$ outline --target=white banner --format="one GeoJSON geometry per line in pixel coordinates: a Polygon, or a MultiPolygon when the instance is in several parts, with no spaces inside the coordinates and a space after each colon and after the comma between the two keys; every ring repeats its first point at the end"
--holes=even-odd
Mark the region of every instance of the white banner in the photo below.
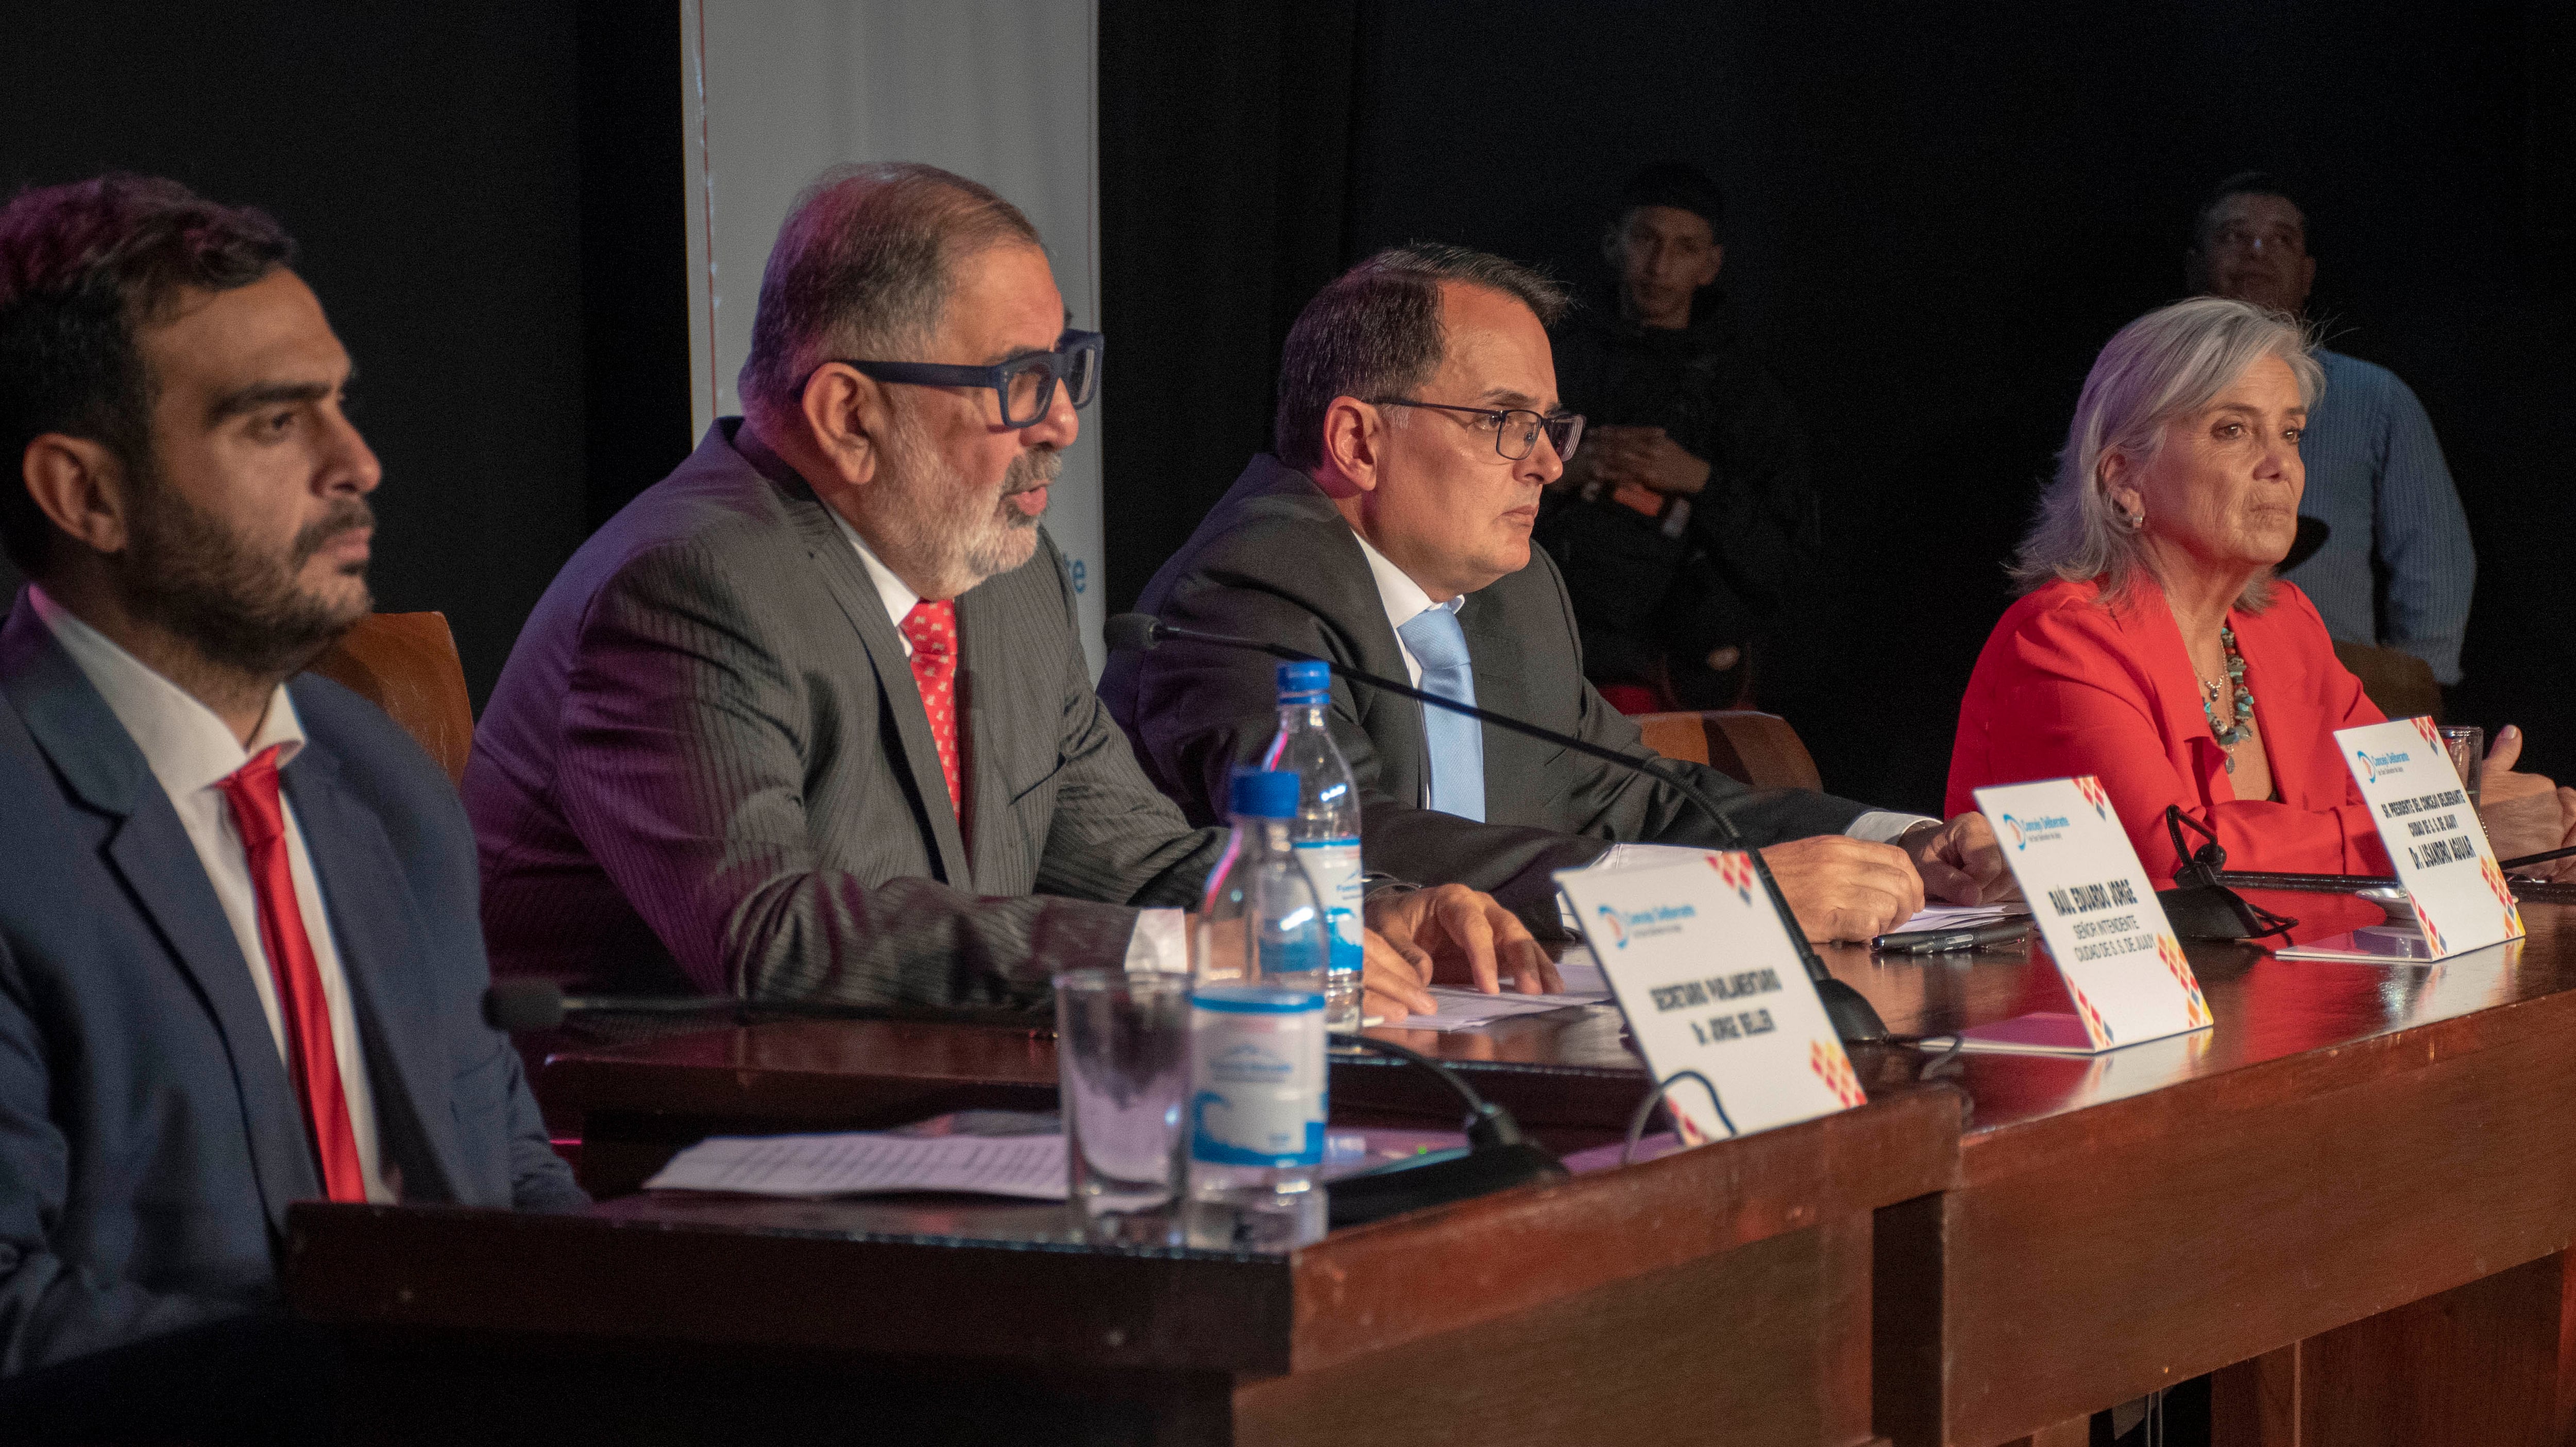
{"type": "MultiPolygon", "coordinates": [[[[1089,0],[949,0],[937,5],[888,0],[682,0],[694,432],[741,410],[734,382],[745,357],[765,260],[790,203],[823,170],[844,163],[901,160],[930,163],[984,183],[1020,207],[1040,230],[1075,328],[1102,331],[1096,258],[1096,6],[1089,0]]],[[[1046,526],[1074,573],[1084,642],[1095,676],[1103,662],[1101,441],[1105,394],[1080,414],[1082,431],[1051,491],[1046,526]]],[[[1118,375],[1114,334],[1104,356],[1104,382],[1118,375]]]]}

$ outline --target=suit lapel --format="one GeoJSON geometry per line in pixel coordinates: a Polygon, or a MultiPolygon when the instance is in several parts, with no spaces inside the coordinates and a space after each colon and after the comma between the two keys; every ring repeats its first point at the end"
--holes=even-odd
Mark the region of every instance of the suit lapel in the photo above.
{"type": "Polygon", "coordinates": [[[1005,822],[1009,815],[1008,790],[1018,781],[1003,770],[1006,747],[1003,718],[1017,715],[1013,706],[1027,677],[1011,665],[998,590],[980,585],[956,599],[961,667],[958,674],[960,712],[968,730],[965,764],[967,782],[966,803],[971,847],[984,859],[997,863],[1021,841],[1006,837],[1005,822]]]}
{"type": "Polygon", "coordinates": [[[822,502],[800,481],[779,484],[783,488],[785,505],[811,558],[834,600],[856,632],[873,671],[902,756],[898,767],[911,783],[915,817],[930,837],[940,879],[958,889],[973,892],[973,874],[962,831],[951,803],[928,717],[899,634],[863,564],[822,502]]]}
{"type": "Polygon", "coordinates": [[[406,1023],[436,1020],[441,1004],[425,989],[431,975],[415,966],[429,948],[398,860],[379,820],[337,784],[337,762],[323,745],[310,741],[280,775],[312,864],[360,1031],[385,1158],[400,1169],[407,1199],[457,1200],[460,1156],[453,1123],[443,1033],[406,1028],[406,1023]]]}
{"type": "Polygon", "coordinates": [[[273,1229],[283,1231],[288,1202],[322,1195],[320,1179],[302,1127],[302,1114],[245,958],[197,853],[169,800],[113,712],[58,644],[22,594],[0,635],[0,684],[76,800],[110,821],[105,861],[166,946],[212,1018],[226,1048],[263,1203],[273,1229]]]}

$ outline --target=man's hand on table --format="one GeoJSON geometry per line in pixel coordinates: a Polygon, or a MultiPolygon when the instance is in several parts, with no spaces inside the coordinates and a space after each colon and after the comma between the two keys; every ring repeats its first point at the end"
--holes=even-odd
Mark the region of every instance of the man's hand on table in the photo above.
{"type": "Polygon", "coordinates": [[[1549,993],[1560,988],[1554,964],[1518,918],[1486,894],[1455,883],[1416,890],[1381,889],[1366,900],[1366,923],[1399,960],[1411,966],[1418,981],[1470,985],[1487,993],[1499,993],[1505,976],[1523,993],[1549,993]]]}
{"type": "Polygon", "coordinates": [[[1800,927],[1810,941],[1861,940],[1885,933],[1924,908],[1924,883],[1908,853],[1897,846],[1838,835],[1822,835],[1764,847],[1762,852],[1800,927]]]}
{"type": "Polygon", "coordinates": [[[1953,904],[1973,905],[2019,898],[2019,890],[1988,821],[1978,812],[1966,812],[1944,823],[1924,823],[1906,832],[1896,843],[1911,857],[1926,895],[1953,904]]]}
{"type": "Polygon", "coordinates": [[[1434,1013],[1437,1006],[1425,987],[1428,982],[1427,971],[1417,967],[1373,927],[1364,931],[1363,1016],[1393,1023],[1415,1013],[1434,1013]]]}

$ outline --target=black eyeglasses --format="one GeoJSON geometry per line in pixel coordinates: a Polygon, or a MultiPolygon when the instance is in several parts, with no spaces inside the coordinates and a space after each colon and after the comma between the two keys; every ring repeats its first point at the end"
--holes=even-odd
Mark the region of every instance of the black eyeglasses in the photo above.
{"type": "Polygon", "coordinates": [[[1372,405],[1409,407],[1449,411],[1479,418],[1478,428],[1492,433],[1497,451],[1507,460],[1520,461],[1531,456],[1539,436],[1544,432],[1561,462],[1573,458],[1586,423],[1582,415],[1562,411],[1545,414],[1526,409],[1489,409],[1394,398],[1372,398],[1372,405]]]}
{"type": "Polygon", "coordinates": [[[998,394],[1005,428],[1033,426],[1048,416],[1059,380],[1065,385],[1074,408],[1086,406],[1098,392],[1104,337],[1098,332],[1067,330],[1061,335],[1053,352],[1030,354],[990,366],[832,359],[874,379],[901,384],[955,387],[990,387],[998,394]]]}

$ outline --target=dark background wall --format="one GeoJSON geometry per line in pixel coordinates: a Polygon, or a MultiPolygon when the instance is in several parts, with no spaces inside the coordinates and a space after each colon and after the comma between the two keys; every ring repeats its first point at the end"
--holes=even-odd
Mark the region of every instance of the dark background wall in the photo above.
{"type": "MultiPolygon", "coordinates": [[[[1601,4],[1572,9],[1535,0],[1101,1],[1101,231],[1105,321],[1114,338],[1107,494],[1110,604],[1123,606],[1267,436],[1276,345],[1299,304],[1344,264],[1382,243],[1422,236],[1489,246],[1592,281],[1602,206],[1625,169],[1672,155],[1700,161],[1732,195],[1726,283],[1809,423],[1834,552],[1765,697],[1797,720],[1835,789],[1897,805],[1937,804],[1959,686],[2004,597],[1997,564],[2010,548],[2094,350],[2122,321],[2180,292],[2179,253],[2194,200],[2217,174],[2262,164],[2302,181],[2321,265],[2316,305],[2342,348],[2392,366],[2422,394],[2452,458],[2482,555],[2460,718],[2531,727],[2543,768],[2576,776],[2576,625],[2564,596],[2576,498],[2560,437],[2575,396],[2576,134],[2563,88],[2576,21],[2542,4],[2105,7],[1601,4]]],[[[83,6],[12,6],[0,121],[0,185],[52,182],[115,167],[162,172],[277,213],[305,242],[305,269],[364,369],[359,418],[386,464],[380,605],[448,612],[479,699],[538,593],[588,528],[685,454],[688,424],[675,5],[483,0],[404,10],[298,1],[184,6],[101,0],[83,6]]]]}
{"type": "Polygon", "coordinates": [[[80,5],[8,7],[9,82],[0,88],[0,189],[59,182],[115,169],[172,175],[212,197],[267,208],[301,241],[305,274],[360,368],[353,415],[385,466],[373,582],[380,609],[446,612],[479,705],[538,594],[596,519],[686,454],[689,430],[676,7],[579,5],[563,0],[463,0],[421,8],[289,3],[168,5],[139,0],[94,0],[80,5]]]}
{"type": "Polygon", "coordinates": [[[1597,241],[1610,195],[1627,169],[1671,156],[1700,162],[1730,193],[1726,285],[1809,424],[1833,555],[1764,694],[1810,741],[1830,788],[1877,801],[1931,810],[1939,804],[1960,687],[2005,597],[2001,572],[2095,350],[2124,321],[2182,293],[2181,254],[2195,203],[2220,174],[2258,165],[2298,178],[2321,264],[2314,306],[2340,349],[2393,367],[2419,390],[2440,432],[2470,512],[2483,564],[2458,719],[2526,725],[2553,774],[2576,773],[2576,646],[2562,558],[2576,538],[2576,477],[2556,439],[2576,390],[2568,259],[2567,23],[2536,5],[2189,5],[2150,7],[1602,4],[1570,12],[1541,0],[1407,0],[1314,28],[1288,68],[1354,98],[1344,136],[1219,77],[1203,58],[1227,41],[1178,6],[1104,0],[1103,95],[1129,91],[1126,125],[1103,124],[1105,316],[1123,351],[1120,399],[1161,378],[1138,377],[1177,320],[1203,328],[1219,306],[1246,339],[1242,356],[1190,366],[1217,379],[1167,432],[1128,401],[1110,438],[1112,607],[1122,605],[1267,434],[1266,379],[1284,319],[1254,346],[1260,293],[1320,284],[1314,234],[1340,233],[1338,264],[1408,238],[1454,240],[1548,263],[1569,280],[1599,280],[1597,241]],[[1274,150],[1342,167],[1343,190],[1309,215],[1303,249],[1281,246],[1268,219],[1285,198],[1259,186],[1274,150]],[[1238,231],[1146,179],[1193,159],[1261,217],[1238,231]],[[1160,279],[1228,246],[1250,261],[1242,288],[1165,289],[1160,279]],[[1148,166],[1111,142],[1138,130],[1159,138],[1148,166]],[[1212,409],[1233,418],[1226,447],[1208,439],[1212,409]]]}

